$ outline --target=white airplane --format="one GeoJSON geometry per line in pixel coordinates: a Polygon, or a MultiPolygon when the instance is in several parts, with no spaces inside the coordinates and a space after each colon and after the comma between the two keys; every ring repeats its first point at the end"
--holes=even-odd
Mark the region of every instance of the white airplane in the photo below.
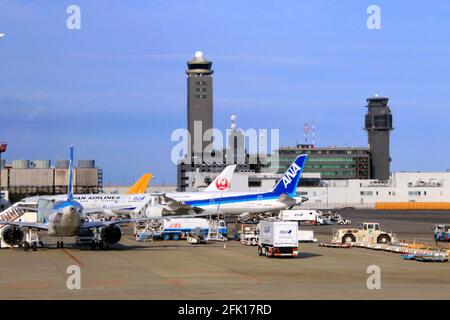
{"type": "MultiPolygon", "coordinates": [[[[152,177],[151,173],[145,173],[123,194],[74,194],[73,198],[82,205],[86,209],[106,207],[115,206],[124,206],[124,208],[130,207],[134,208],[142,204],[143,201],[151,199],[150,197],[144,195],[147,189],[149,183],[152,177]]],[[[46,206],[50,202],[60,201],[65,199],[66,195],[43,195],[41,196],[35,196],[24,198],[17,203],[18,205],[27,206],[46,206]],[[40,204],[42,200],[44,203],[40,204]]]]}
{"type": "Polygon", "coordinates": [[[0,33],[0,38],[2,38],[7,34],[4,33],[0,33]]]}
{"type": "MultiPolygon", "coordinates": [[[[96,212],[108,216],[116,216],[119,214],[129,214],[141,211],[143,208],[147,217],[158,215],[163,213],[168,215],[177,213],[167,211],[148,209],[152,206],[155,206],[157,199],[164,193],[144,193],[146,189],[151,176],[150,174],[146,174],[139,179],[128,191],[126,194],[76,194],[72,197],[86,209],[96,209],[96,212]],[[120,207],[120,210],[106,210],[110,206],[120,207]]],[[[205,188],[203,192],[196,192],[200,194],[214,192],[226,192],[230,189],[232,178],[236,165],[229,165],[205,188]]],[[[40,201],[49,202],[60,201],[64,199],[66,195],[47,195],[45,196],[35,196],[22,199],[18,204],[27,205],[37,205],[40,201]]],[[[195,211],[191,211],[190,214],[195,213],[195,211]]]]}
{"type": "Polygon", "coordinates": [[[307,158],[306,154],[298,156],[275,186],[270,191],[256,193],[252,192],[184,192],[170,193],[159,195],[159,203],[155,203],[147,208],[146,215],[156,215],[183,214],[187,213],[199,215],[205,215],[221,213],[234,215],[249,212],[253,213],[270,212],[288,208],[300,204],[309,199],[303,197],[297,196],[296,192],[299,180],[307,158]]]}

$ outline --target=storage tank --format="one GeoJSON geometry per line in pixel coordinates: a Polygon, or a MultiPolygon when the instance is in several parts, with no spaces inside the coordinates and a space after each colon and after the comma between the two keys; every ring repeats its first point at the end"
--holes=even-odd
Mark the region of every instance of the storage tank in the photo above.
{"type": "Polygon", "coordinates": [[[56,168],[60,169],[64,169],[69,168],[70,162],[69,160],[57,160],[56,164],[56,168]]]}
{"type": "Polygon", "coordinates": [[[36,169],[50,169],[51,164],[51,160],[37,160],[33,161],[35,170],[36,169]]]}
{"type": "Polygon", "coordinates": [[[95,168],[95,160],[79,160],[78,163],[78,168],[95,168]]]}
{"type": "Polygon", "coordinates": [[[29,169],[30,167],[30,161],[28,160],[14,160],[13,159],[12,164],[13,169],[29,169]]]}

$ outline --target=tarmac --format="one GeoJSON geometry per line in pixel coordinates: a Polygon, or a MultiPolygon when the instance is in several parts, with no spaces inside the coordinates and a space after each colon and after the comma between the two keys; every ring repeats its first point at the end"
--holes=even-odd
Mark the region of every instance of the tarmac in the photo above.
{"type": "MultiPolygon", "coordinates": [[[[21,249],[0,249],[0,299],[179,299],[340,299],[450,299],[450,263],[428,263],[404,260],[397,254],[358,248],[340,249],[320,247],[312,242],[299,244],[300,254],[297,258],[270,259],[257,256],[256,247],[246,246],[234,241],[193,246],[185,241],[161,241],[136,243],[128,228],[120,243],[105,251],[91,251],[89,247],[76,247],[74,239],[65,239],[66,249],[56,249],[56,239],[42,236],[45,246],[36,252],[25,252],[21,249]],[[381,289],[368,289],[367,284],[368,277],[367,268],[374,265],[381,269],[381,289]],[[66,283],[69,277],[68,266],[80,266],[81,288],[69,290],[66,283]]],[[[344,218],[352,220],[352,226],[361,221],[380,221],[383,230],[395,232],[400,239],[415,240],[434,245],[432,228],[435,223],[450,223],[450,212],[401,212],[355,211],[341,211],[344,218]]],[[[314,230],[319,241],[330,241],[332,228],[337,226],[306,226],[302,229],[314,230]]],[[[440,247],[448,247],[446,243],[440,247]]]]}

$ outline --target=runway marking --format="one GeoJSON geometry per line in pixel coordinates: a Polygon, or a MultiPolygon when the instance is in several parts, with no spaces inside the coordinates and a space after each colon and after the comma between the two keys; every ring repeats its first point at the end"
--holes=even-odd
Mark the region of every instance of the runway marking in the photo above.
{"type": "Polygon", "coordinates": [[[183,286],[185,283],[185,281],[181,279],[177,278],[166,278],[167,283],[174,286],[183,286]]]}
{"type": "Polygon", "coordinates": [[[85,267],[84,263],[82,262],[72,254],[64,248],[62,248],[62,251],[70,258],[74,261],[81,267],[85,267]]]}

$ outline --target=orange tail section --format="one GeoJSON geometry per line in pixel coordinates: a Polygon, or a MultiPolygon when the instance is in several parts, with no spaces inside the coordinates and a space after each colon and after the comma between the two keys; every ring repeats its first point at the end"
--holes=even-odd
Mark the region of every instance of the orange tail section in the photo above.
{"type": "Polygon", "coordinates": [[[136,181],[136,183],[125,193],[130,194],[136,194],[145,193],[149,183],[152,177],[152,174],[147,173],[143,175],[142,175],[140,179],[136,181]]]}

